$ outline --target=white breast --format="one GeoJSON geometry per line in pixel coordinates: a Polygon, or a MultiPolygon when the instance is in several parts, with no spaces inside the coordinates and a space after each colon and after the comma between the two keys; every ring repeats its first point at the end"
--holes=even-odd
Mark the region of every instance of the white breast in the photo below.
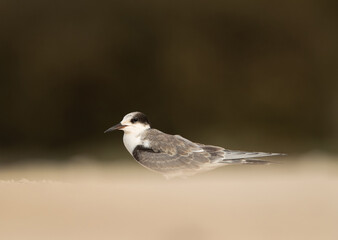
{"type": "Polygon", "coordinates": [[[124,132],[123,141],[125,146],[128,151],[132,156],[133,152],[133,151],[137,145],[142,145],[142,141],[140,135],[141,134],[125,133],[124,132]]]}

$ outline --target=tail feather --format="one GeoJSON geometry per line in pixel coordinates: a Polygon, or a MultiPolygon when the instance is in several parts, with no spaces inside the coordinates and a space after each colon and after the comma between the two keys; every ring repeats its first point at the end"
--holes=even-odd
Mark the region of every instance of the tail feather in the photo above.
{"type": "Polygon", "coordinates": [[[224,150],[224,161],[230,160],[234,160],[251,159],[264,157],[279,156],[284,155],[286,154],[276,153],[257,152],[233,151],[234,150],[232,150],[224,150]]]}
{"type": "Polygon", "coordinates": [[[254,159],[235,159],[233,160],[226,160],[220,161],[220,163],[236,165],[234,164],[244,164],[261,165],[266,165],[276,163],[274,162],[264,160],[254,159]]]}

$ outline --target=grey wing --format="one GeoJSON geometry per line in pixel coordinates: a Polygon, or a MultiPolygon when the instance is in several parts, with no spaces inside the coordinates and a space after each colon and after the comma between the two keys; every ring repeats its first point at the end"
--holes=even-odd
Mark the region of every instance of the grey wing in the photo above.
{"type": "Polygon", "coordinates": [[[149,142],[149,148],[139,147],[134,150],[135,154],[133,154],[135,159],[141,164],[146,167],[152,170],[164,173],[171,173],[181,171],[195,171],[201,168],[205,164],[211,162],[208,158],[208,154],[203,151],[199,145],[192,142],[178,135],[172,135],[166,134],[154,129],[148,132],[146,137],[149,142]]]}

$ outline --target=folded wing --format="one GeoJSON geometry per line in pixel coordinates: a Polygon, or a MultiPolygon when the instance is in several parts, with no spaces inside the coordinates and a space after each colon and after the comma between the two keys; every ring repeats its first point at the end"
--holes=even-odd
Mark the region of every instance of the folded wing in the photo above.
{"type": "Polygon", "coordinates": [[[202,171],[208,170],[227,164],[260,164],[269,163],[268,161],[258,160],[257,158],[270,156],[283,155],[277,153],[249,152],[228,150],[220,147],[195,143],[188,140],[178,135],[171,135],[163,133],[155,129],[149,129],[144,137],[144,141],[148,141],[148,147],[140,146],[136,147],[133,153],[134,158],[142,165],[152,170],[166,174],[189,175],[202,171]]]}
{"type": "Polygon", "coordinates": [[[199,145],[188,140],[178,135],[171,135],[163,133],[155,129],[150,129],[147,133],[145,140],[149,142],[149,148],[139,147],[135,148],[133,155],[136,160],[144,166],[152,170],[164,173],[192,170],[196,171],[207,164],[210,163],[209,154],[202,149],[199,145]]]}

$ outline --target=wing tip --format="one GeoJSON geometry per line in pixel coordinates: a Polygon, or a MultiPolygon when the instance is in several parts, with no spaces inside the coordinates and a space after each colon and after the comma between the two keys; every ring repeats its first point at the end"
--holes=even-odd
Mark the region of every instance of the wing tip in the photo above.
{"type": "Polygon", "coordinates": [[[284,153],[267,153],[271,155],[269,156],[285,156],[288,154],[284,153]]]}

